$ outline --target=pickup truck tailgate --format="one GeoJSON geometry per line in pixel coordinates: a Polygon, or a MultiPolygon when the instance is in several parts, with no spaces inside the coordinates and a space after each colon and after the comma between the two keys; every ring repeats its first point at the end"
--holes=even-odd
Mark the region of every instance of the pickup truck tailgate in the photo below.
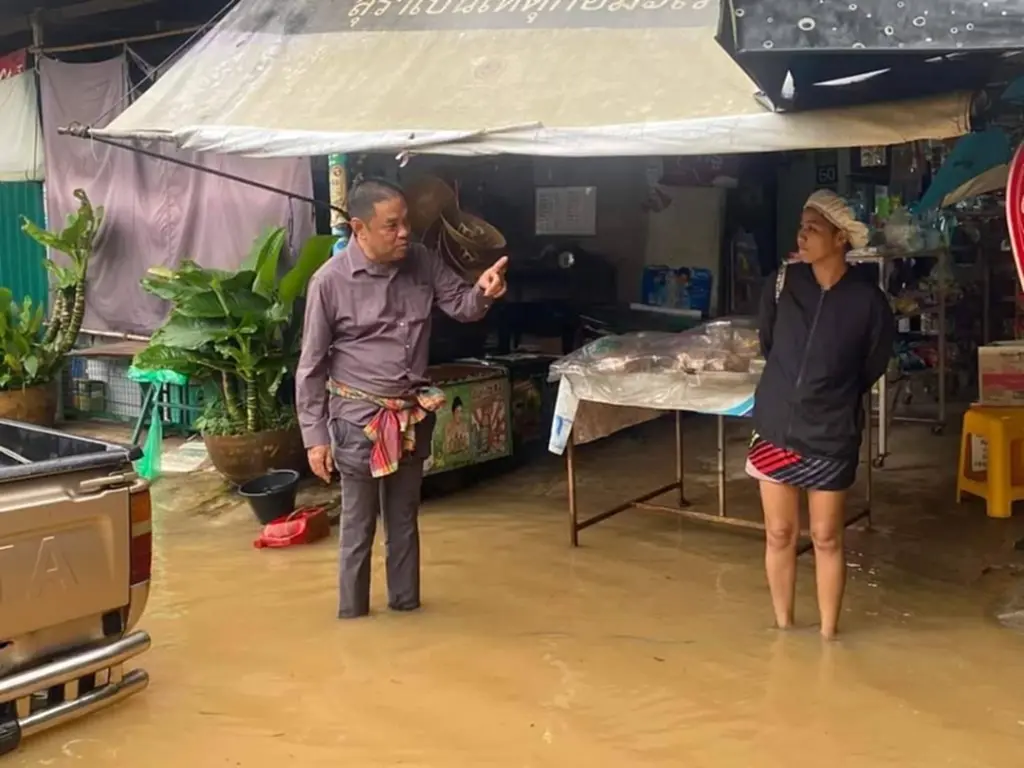
{"type": "Polygon", "coordinates": [[[129,495],[122,490],[89,490],[82,483],[88,476],[80,472],[46,477],[0,486],[0,644],[31,632],[124,607],[129,601],[130,563],[130,526],[129,495]]]}

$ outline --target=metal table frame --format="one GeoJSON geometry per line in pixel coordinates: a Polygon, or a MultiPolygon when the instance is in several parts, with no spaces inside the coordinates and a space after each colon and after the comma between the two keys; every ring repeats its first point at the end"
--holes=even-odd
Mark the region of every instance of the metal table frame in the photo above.
{"type": "MultiPolygon", "coordinates": [[[[569,537],[571,547],[579,547],[579,532],[632,508],[671,513],[688,519],[742,529],[764,532],[765,526],[763,522],[727,516],[725,416],[716,415],[717,448],[718,510],[715,514],[693,510],[684,493],[684,453],[682,411],[676,410],[675,419],[676,480],[670,483],[623,502],[614,507],[580,520],[576,488],[576,465],[575,442],[571,431],[569,435],[566,448],[569,537]],[[676,505],[655,504],[651,500],[673,491],[677,492],[676,505]]],[[[868,458],[866,464],[866,498],[864,508],[845,520],[844,528],[863,520],[867,521],[867,528],[871,528],[872,496],[872,471],[871,450],[872,434],[871,419],[867,417],[864,443],[868,458]]],[[[802,529],[800,535],[806,540],[798,548],[798,555],[812,549],[808,531],[802,529]]]]}

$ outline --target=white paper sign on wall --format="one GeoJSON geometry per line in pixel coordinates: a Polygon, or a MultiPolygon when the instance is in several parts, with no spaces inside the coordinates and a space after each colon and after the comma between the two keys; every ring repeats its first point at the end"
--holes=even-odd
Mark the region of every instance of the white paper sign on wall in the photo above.
{"type": "Polygon", "coordinates": [[[536,188],[535,234],[543,236],[565,235],[570,236],[596,236],[597,190],[595,186],[581,186],[579,187],[540,187],[536,188]]]}

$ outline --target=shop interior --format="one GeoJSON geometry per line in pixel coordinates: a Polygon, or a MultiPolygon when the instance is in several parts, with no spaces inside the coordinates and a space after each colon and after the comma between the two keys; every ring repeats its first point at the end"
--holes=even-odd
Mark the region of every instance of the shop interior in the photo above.
{"type": "Polygon", "coordinates": [[[848,197],[875,230],[878,243],[897,242],[907,257],[892,267],[887,286],[900,315],[901,343],[897,351],[901,375],[930,370],[931,374],[902,395],[902,406],[937,395],[937,329],[928,314],[913,314],[945,281],[949,346],[946,377],[950,402],[970,402],[977,394],[977,347],[1017,338],[1015,267],[1007,235],[1002,187],[953,201],[949,193],[925,217],[936,225],[932,234],[910,232],[908,207],[920,200],[958,141],[952,140],[894,146],[748,155],[653,158],[556,159],[507,156],[474,159],[418,157],[403,168],[389,156],[363,156],[351,163],[350,174],[388,178],[414,190],[443,181],[457,198],[459,209],[482,219],[504,236],[513,291],[486,333],[479,329],[449,352],[450,341],[439,338],[436,360],[519,348],[552,355],[566,354],[603,328],[612,333],[679,327],[716,317],[754,314],[765,276],[792,251],[802,203],[815,188],[829,187],[848,197]],[[546,219],[539,208],[552,200],[562,208],[578,204],[575,222],[571,211],[560,220],[546,219]],[[941,251],[950,259],[926,258],[941,251]]]}
{"type": "MultiPolygon", "coordinates": [[[[497,357],[513,371],[512,426],[518,453],[531,445],[541,452],[550,435],[557,384],[546,372],[553,362],[597,339],[642,331],[686,331],[716,318],[753,315],[767,275],[792,252],[802,203],[815,188],[832,188],[849,198],[873,231],[872,251],[854,260],[886,289],[898,318],[899,336],[889,373],[873,393],[874,424],[868,461],[875,470],[883,469],[898,445],[902,424],[926,424],[934,435],[959,431],[961,412],[974,402],[1011,404],[1015,395],[1000,386],[994,345],[1018,340],[1021,326],[1015,263],[1007,232],[1004,195],[1005,165],[964,182],[949,169],[961,167],[968,139],[918,142],[893,146],[725,156],[577,159],[504,156],[479,158],[415,157],[405,165],[392,157],[376,155],[349,157],[348,174],[388,178],[409,190],[414,230],[468,278],[503,253],[509,253],[511,294],[480,328],[463,326],[437,317],[432,362],[497,357]],[[495,247],[448,247],[444,227],[415,222],[423,203],[449,209],[448,219],[483,221],[495,247]],[[532,381],[531,405],[515,401],[517,375],[532,381]]],[[[984,478],[985,440],[970,441],[975,475],[984,478]]],[[[725,433],[744,429],[740,419],[720,430],[719,452],[724,455],[725,433]]],[[[638,419],[600,430],[600,436],[645,419],[638,419]]],[[[723,488],[726,457],[718,456],[723,488]]]]}

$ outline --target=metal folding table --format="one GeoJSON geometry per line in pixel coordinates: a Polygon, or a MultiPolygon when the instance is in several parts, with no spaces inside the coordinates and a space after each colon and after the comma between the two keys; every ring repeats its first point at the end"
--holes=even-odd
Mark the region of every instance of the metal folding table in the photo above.
{"type": "MultiPolygon", "coordinates": [[[[716,470],[718,489],[717,514],[693,509],[684,492],[684,422],[681,410],[675,410],[675,480],[620,503],[611,508],[580,520],[576,482],[578,446],[574,437],[575,429],[570,430],[565,448],[567,473],[569,537],[571,546],[579,547],[579,532],[630,509],[639,509],[667,512],[697,521],[763,532],[765,528],[763,522],[728,516],[727,511],[727,497],[725,415],[712,413],[716,418],[717,444],[716,453],[717,457],[716,470]],[[670,493],[674,495],[674,504],[656,504],[653,500],[670,493]]],[[[866,419],[865,449],[868,459],[864,462],[866,467],[866,497],[864,507],[846,520],[844,526],[848,527],[862,520],[871,526],[872,486],[871,448],[872,436],[871,419],[866,419]]],[[[801,554],[811,549],[810,541],[805,541],[798,550],[801,554]]],[[[616,404],[603,402],[602,407],[616,407],[616,404]]],[[[802,530],[800,535],[806,539],[810,533],[802,530]]]]}

